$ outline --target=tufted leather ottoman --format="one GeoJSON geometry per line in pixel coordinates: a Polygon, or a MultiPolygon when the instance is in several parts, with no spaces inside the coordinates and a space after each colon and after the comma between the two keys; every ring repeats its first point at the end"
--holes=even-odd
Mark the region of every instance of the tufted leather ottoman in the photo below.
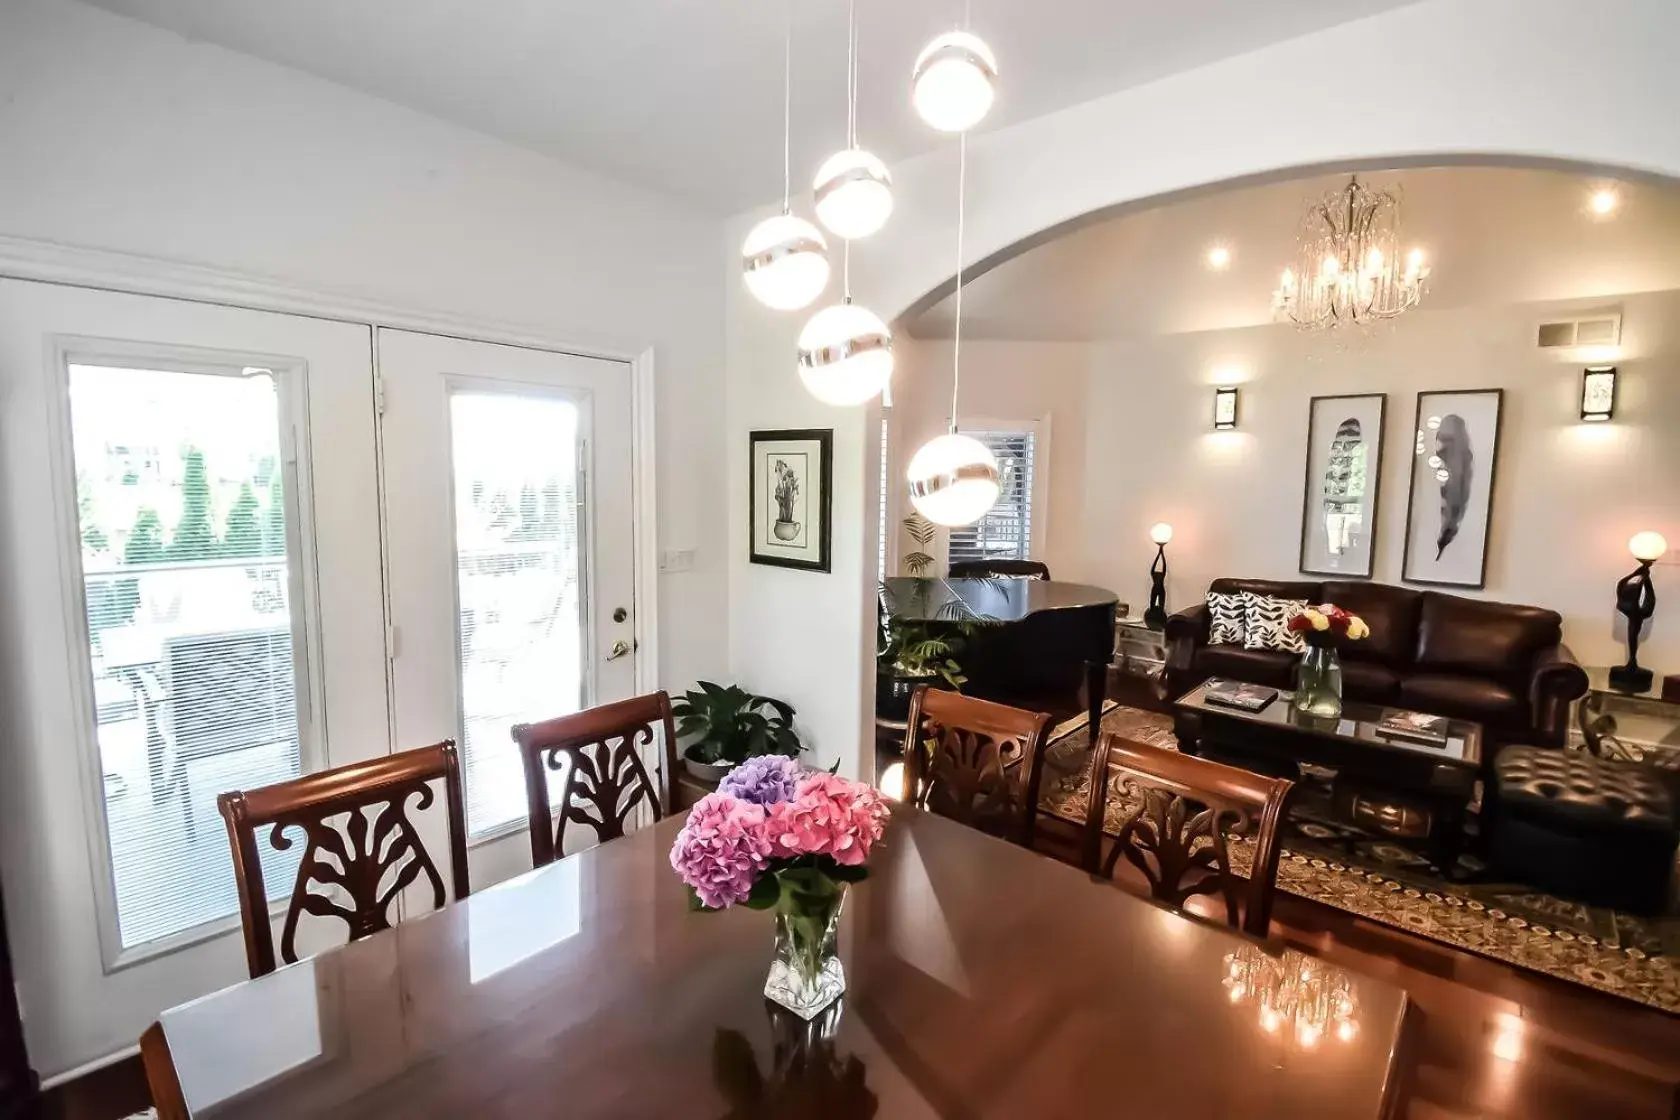
{"type": "Polygon", "coordinates": [[[1489,853],[1496,868],[1520,881],[1571,899],[1644,914],[1665,912],[1680,839],[1680,809],[1664,775],[1640,764],[1603,759],[1580,750],[1515,746],[1502,751],[1495,761],[1493,787],[1485,815],[1490,835],[1489,853]]]}

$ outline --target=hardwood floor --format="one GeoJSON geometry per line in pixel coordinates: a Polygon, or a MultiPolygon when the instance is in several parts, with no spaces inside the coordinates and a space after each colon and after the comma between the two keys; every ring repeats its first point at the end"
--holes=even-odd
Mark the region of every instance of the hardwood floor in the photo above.
{"type": "MultiPolygon", "coordinates": [[[[1529,973],[1417,938],[1281,892],[1273,914],[1273,937],[1340,965],[1405,986],[1422,1012],[1402,1116],[1412,1120],[1677,1120],[1680,1116],[1680,1019],[1586,989],[1529,973]]],[[[47,1094],[45,1116],[57,1120],[117,1120],[148,1104],[138,1060],[132,1058],[47,1094]]],[[[1077,830],[1049,820],[1041,824],[1039,849],[1051,858],[1077,860],[1077,830]]]]}

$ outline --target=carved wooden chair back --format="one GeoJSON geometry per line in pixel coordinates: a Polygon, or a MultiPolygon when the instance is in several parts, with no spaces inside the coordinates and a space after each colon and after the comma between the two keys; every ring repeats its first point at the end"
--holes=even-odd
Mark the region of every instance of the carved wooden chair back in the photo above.
{"type": "Polygon", "coordinates": [[[647,802],[656,821],[670,811],[676,764],[676,738],[669,696],[661,691],[534,724],[517,725],[511,730],[522,756],[527,792],[533,866],[545,866],[564,855],[567,823],[590,827],[602,843],[623,836],[627,819],[638,805],[647,802]],[[664,744],[660,780],[656,783],[642,763],[640,748],[653,742],[656,727],[662,729],[664,744]],[[548,772],[565,770],[558,802],[560,818],[557,825],[550,804],[548,772]]]}
{"type": "Polygon", "coordinates": [[[1281,844],[1280,829],[1294,783],[1177,752],[1133,742],[1111,733],[1102,736],[1092,759],[1083,858],[1087,870],[1110,879],[1122,855],[1145,875],[1154,898],[1182,911],[1188,898],[1200,894],[1224,896],[1229,924],[1259,938],[1267,936],[1281,844]],[[1107,859],[1102,858],[1105,812],[1111,787],[1116,781],[1127,810],[1107,859]],[[1247,879],[1231,871],[1227,840],[1231,835],[1252,839],[1252,865],[1247,879]]]}
{"type": "Polygon", "coordinates": [[[269,846],[280,852],[293,847],[292,829],[302,829],[305,846],[285,914],[278,961],[297,962],[296,936],[302,914],[343,920],[352,941],[391,927],[391,909],[404,889],[423,878],[432,886],[434,907],[446,905],[445,887],[439,868],[425,848],[409,812],[427,810],[435,801],[433,782],[442,780],[448,824],[450,868],[455,901],[469,894],[463,790],[456,744],[450,739],[435,745],[308,775],[255,790],[226,792],[217,799],[232,848],[250,975],[255,978],[278,968],[257,836],[258,829],[269,828],[269,846]]]}
{"type": "Polygon", "coordinates": [[[1050,716],[922,686],[914,692],[909,710],[904,750],[910,802],[923,809],[1030,847],[1034,837],[1038,791],[1042,768],[1042,750],[1050,716]]]}

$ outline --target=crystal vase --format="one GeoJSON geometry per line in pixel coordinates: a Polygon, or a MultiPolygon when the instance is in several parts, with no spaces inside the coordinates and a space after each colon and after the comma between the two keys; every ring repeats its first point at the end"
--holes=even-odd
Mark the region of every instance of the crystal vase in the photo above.
{"type": "Polygon", "coordinates": [[[837,930],[848,886],[816,873],[794,885],[784,879],[781,896],[776,906],[774,955],[764,992],[766,998],[809,1021],[845,992],[844,972],[837,951],[837,930]]]}
{"type": "Polygon", "coordinates": [[[1301,660],[1293,706],[1299,711],[1313,717],[1331,719],[1339,718],[1342,712],[1342,672],[1337,651],[1330,645],[1309,645],[1301,660]]]}

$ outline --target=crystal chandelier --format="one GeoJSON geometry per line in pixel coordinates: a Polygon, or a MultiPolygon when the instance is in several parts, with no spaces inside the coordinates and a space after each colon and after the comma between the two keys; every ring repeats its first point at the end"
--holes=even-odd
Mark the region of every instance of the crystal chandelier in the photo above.
{"type": "Polygon", "coordinates": [[[1429,272],[1422,251],[1414,248],[1401,259],[1400,199],[1395,192],[1372,190],[1353,177],[1345,188],[1330,192],[1309,207],[1301,223],[1297,264],[1284,270],[1273,298],[1273,318],[1289,320],[1306,329],[1323,329],[1395,318],[1418,304],[1429,272]]]}
{"type": "Polygon", "coordinates": [[[1270,1035],[1289,1038],[1302,1049],[1312,1049],[1327,1035],[1345,1044],[1358,1034],[1357,1004],[1348,975],[1342,970],[1290,950],[1275,958],[1257,946],[1247,946],[1224,958],[1226,972],[1223,982],[1231,1003],[1253,1005],[1262,1030],[1270,1035]]]}

